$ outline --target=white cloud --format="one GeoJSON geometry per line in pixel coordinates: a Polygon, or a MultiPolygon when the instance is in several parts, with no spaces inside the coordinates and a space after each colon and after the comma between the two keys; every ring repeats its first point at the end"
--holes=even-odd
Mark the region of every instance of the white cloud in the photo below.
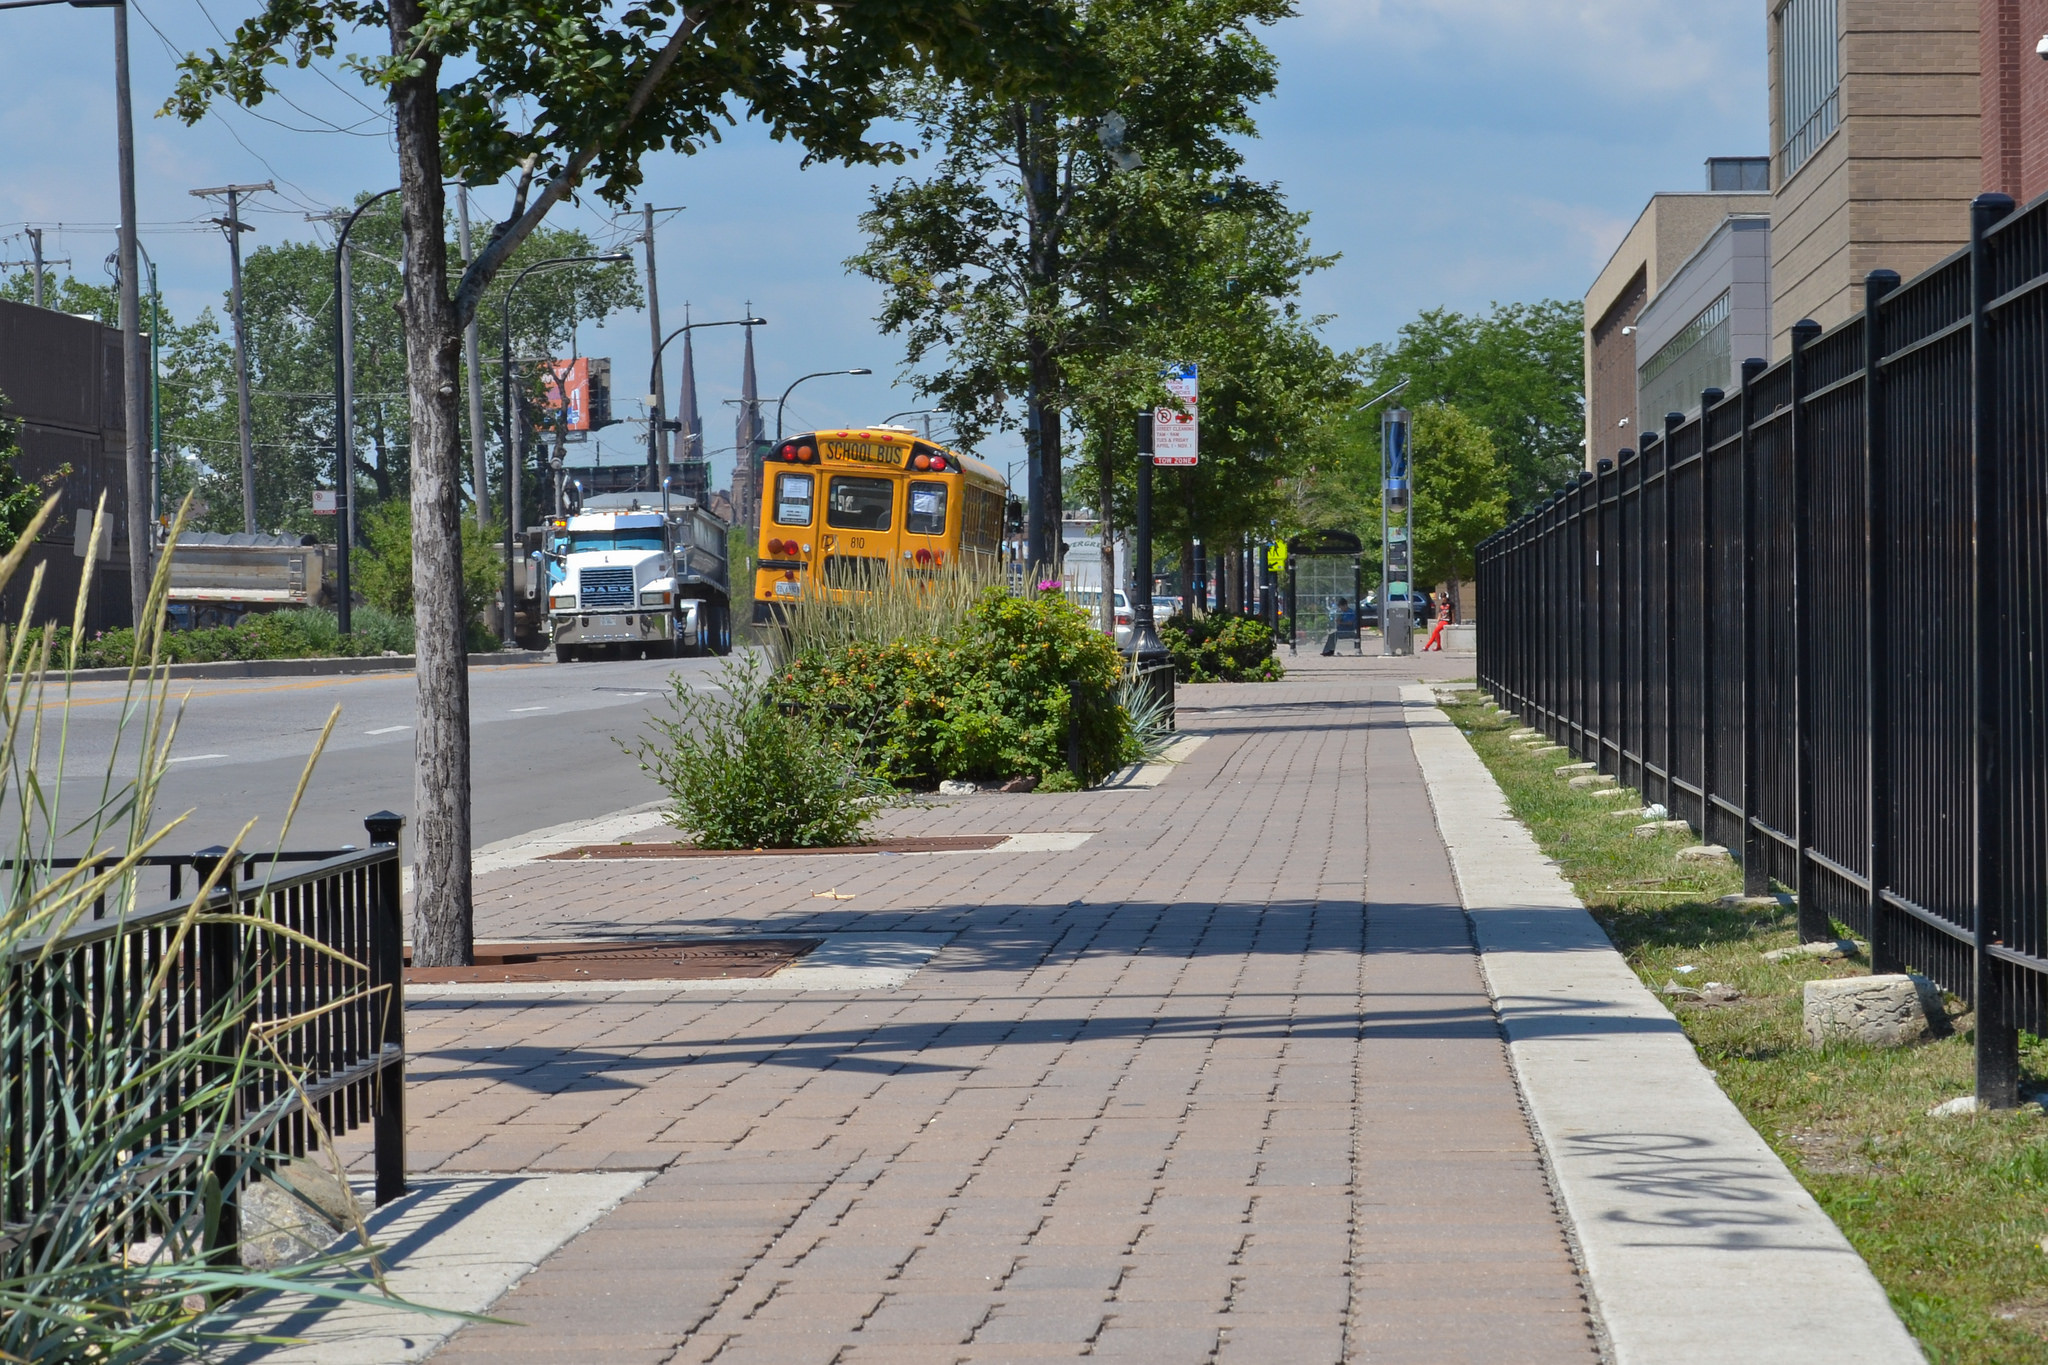
{"type": "Polygon", "coordinates": [[[1617,92],[1666,98],[1681,92],[1719,102],[1737,90],[1747,98],[1765,41],[1764,14],[1755,0],[1301,0],[1301,19],[1325,39],[1366,46],[1365,69],[1369,73],[1372,47],[1389,50],[1411,61],[1467,63],[1476,76],[1518,78],[1534,85],[1555,82],[1595,82],[1617,92]]]}

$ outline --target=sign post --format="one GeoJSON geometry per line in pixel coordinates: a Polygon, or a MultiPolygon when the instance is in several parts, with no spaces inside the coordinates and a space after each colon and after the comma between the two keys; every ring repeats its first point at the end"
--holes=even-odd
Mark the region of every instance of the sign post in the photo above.
{"type": "Polygon", "coordinates": [[[1383,565],[1380,604],[1384,656],[1408,656],[1414,653],[1412,608],[1410,598],[1412,583],[1410,411],[1398,408],[1387,411],[1382,418],[1382,531],[1383,565]]]}
{"type": "Polygon", "coordinates": [[[1153,464],[1162,467],[1192,467],[1198,464],[1198,369],[1194,363],[1169,366],[1164,373],[1165,388],[1187,409],[1181,412],[1170,406],[1161,406],[1154,409],[1153,420],[1155,450],[1153,464]]]}

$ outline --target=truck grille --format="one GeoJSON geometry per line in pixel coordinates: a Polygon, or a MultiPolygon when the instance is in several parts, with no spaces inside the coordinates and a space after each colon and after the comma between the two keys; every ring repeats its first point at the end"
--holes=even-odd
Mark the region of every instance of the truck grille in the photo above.
{"type": "Polygon", "coordinates": [[[581,607],[585,610],[597,610],[629,607],[634,604],[634,589],[633,574],[631,568],[592,568],[581,572],[579,586],[581,607]]]}

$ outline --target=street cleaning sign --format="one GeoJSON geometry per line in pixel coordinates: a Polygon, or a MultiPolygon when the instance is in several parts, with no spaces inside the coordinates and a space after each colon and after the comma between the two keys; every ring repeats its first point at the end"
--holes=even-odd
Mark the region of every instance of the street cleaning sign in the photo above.
{"type": "Polygon", "coordinates": [[[1166,389],[1185,406],[1185,412],[1166,406],[1156,407],[1154,417],[1154,465],[1162,467],[1192,467],[1198,463],[1198,385],[1197,366],[1193,363],[1168,367],[1164,373],[1166,389]]]}

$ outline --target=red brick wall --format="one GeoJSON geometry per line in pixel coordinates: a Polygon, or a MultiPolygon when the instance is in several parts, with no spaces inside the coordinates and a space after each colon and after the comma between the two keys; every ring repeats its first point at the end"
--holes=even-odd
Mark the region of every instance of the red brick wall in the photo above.
{"type": "Polygon", "coordinates": [[[1982,185],[1985,190],[2009,193],[2023,203],[2048,192],[2048,62],[2034,53],[2037,42],[2048,33],[2048,0],[1980,0],[1981,115],[1982,185]]]}
{"type": "Polygon", "coordinates": [[[1618,449],[1638,446],[1636,426],[1636,351],[1634,334],[1623,335],[1623,328],[1632,328],[1647,298],[1646,273],[1640,270],[1592,329],[1589,424],[1599,428],[1588,432],[1587,464],[1602,458],[1614,458],[1618,449]],[[1626,427],[1617,424],[1622,417],[1629,419],[1626,427]]]}

